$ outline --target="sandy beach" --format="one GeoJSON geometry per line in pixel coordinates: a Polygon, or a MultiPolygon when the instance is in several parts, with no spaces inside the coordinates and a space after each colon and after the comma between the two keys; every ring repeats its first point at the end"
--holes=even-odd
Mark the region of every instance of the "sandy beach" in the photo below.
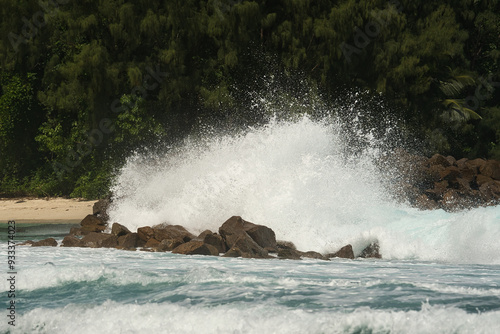
{"type": "Polygon", "coordinates": [[[40,199],[17,198],[15,199],[0,199],[0,223],[6,223],[10,220],[14,220],[18,223],[79,223],[86,215],[91,214],[93,205],[96,201],[89,201],[77,199],[66,199],[62,198],[40,199]]]}

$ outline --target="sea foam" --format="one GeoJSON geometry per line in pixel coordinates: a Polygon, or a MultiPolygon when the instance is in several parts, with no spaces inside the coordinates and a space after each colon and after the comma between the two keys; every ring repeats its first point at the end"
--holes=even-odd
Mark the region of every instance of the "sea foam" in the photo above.
{"type": "Polygon", "coordinates": [[[353,123],[319,120],[304,116],[294,120],[282,121],[272,120],[268,124],[232,134],[212,135],[202,139],[187,141],[177,149],[163,154],[133,154],[120,172],[113,187],[114,205],[110,213],[112,222],[119,222],[134,230],[141,226],[169,223],[182,225],[194,233],[209,229],[214,231],[231,216],[238,215],[249,221],[271,227],[275,232],[278,239],[293,241],[299,249],[332,252],[350,242],[358,255],[369,242],[378,241],[384,258],[473,263],[500,263],[500,207],[479,208],[461,212],[449,213],[441,210],[421,211],[393,200],[387,185],[391,180],[377,168],[377,159],[387,152],[382,139],[373,137],[370,132],[352,131],[353,123]],[[360,136],[367,145],[354,147],[352,136],[360,136]],[[351,131],[344,131],[347,125],[351,131]]]}

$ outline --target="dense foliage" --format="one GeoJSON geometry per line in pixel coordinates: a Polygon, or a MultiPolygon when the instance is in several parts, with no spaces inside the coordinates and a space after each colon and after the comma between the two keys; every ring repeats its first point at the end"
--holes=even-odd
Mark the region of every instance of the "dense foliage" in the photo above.
{"type": "MultiPolygon", "coordinates": [[[[112,170],[135,148],[160,142],[170,143],[199,130],[200,124],[217,121],[238,124],[258,121],[258,112],[247,107],[250,98],[269,89],[263,78],[274,75],[292,86],[306,82],[326,100],[336,100],[346,90],[357,89],[383,95],[401,119],[426,143],[427,151],[466,157],[500,158],[500,0],[364,0],[274,0],[248,1],[226,0],[172,0],[154,1],[132,0],[34,1],[0,0],[0,193],[97,197],[105,195],[112,170]]],[[[291,94],[302,91],[298,86],[291,94]]]]}

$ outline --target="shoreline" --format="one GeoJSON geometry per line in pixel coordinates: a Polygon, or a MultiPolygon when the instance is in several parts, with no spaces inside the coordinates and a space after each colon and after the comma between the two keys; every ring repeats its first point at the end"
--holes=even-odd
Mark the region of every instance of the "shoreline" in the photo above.
{"type": "Polygon", "coordinates": [[[0,224],[13,220],[20,224],[76,224],[80,223],[82,219],[88,215],[93,213],[93,204],[98,201],[91,200],[56,198],[36,198],[22,197],[20,198],[0,198],[0,224]]]}

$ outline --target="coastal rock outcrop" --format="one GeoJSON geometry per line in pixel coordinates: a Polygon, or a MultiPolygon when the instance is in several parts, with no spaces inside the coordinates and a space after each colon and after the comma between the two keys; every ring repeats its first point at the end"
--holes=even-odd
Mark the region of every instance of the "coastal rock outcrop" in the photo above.
{"type": "Polygon", "coordinates": [[[109,219],[108,211],[111,204],[111,199],[109,198],[104,198],[106,199],[101,199],[95,203],[94,202],[93,209],[93,215],[100,218],[106,223],[108,223],[109,219]]]}
{"type": "Polygon", "coordinates": [[[363,250],[359,256],[361,258],[374,258],[381,259],[382,257],[382,255],[380,253],[380,247],[378,243],[379,242],[374,242],[372,243],[363,249],[363,250]]]}
{"type": "Polygon", "coordinates": [[[353,259],[355,258],[354,253],[352,247],[353,246],[349,244],[345,246],[341,248],[341,249],[334,253],[330,253],[325,256],[328,258],[336,258],[334,257],[341,258],[353,259]]]}
{"type": "Polygon", "coordinates": [[[219,233],[225,242],[226,246],[229,250],[227,256],[233,256],[236,254],[240,254],[240,256],[250,258],[264,258],[268,257],[268,252],[264,247],[272,246],[276,247],[276,239],[273,231],[265,226],[259,225],[244,221],[240,216],[233,216],[226,221],[219,229],[219,233]],[[254,235],[256,236],[261,245],[246,232],[247,228],[254,235]]]}
{"type": "Polygon", "coordinates": [[[186,243],[181,244],[171,251],[172,253],[189,255],[208,255],[217,256],[219,253],[216,247],[205,243],[202,241],[193,240],[186,243]]]}
{"type": "Polygon", "coordinates": [[[474,160],[463,159],[457,160],[453,157],[436,154],[429,158],[413,155],[403,150],[397,150],[392,156],[384,158],[380,163],[390,178],[396,181],[393,185],[393,190],[397,198],[406,201],[418,208],[425,210],[442,209],[449,211],[455,211],[478,206],[491,205],[496,205],[500,203],[500,162],[495,160],[473,159],[474,160]]]}
{"type": "MultiPolygon", "coordinates": [[[[136,232],[132,232],[126,227],[118,223],[112,224],[111,233],[104,233],[102,227],[106,226],[102,219],[93,215],[88,215],[82,222],[81,226],[78,230],[72,229],[70,234],[63,239],[61,246],[66,247],[115,248],[127,250],[133,250],[140,249],[159,252],[171,251],[176,254],[217,256],[222,253],[224,257],[264,258],[274,258],[268,252],[276,253],[276,258],[299,260],[305,258],[328,260],[333,257],[354,258],[353,250],[351,245],[346,245],[336,252],[324,255],[314,251],[303,252],[298,250],[292,242],[284,241],[277,241],[274,232],[271,228],[246,221],[239,216],[232,216],[219,227],[219,234],[208,230],[203,231],[197,237],[182,226],[165,224],[140,227],[136,232]]],[[[371,258],[381,258],[378,243],[373,243],[363,250],[360,257],[371,258]]],[[[58,244],[54,239],[48,243],[37,242],[41,246],[58,244]]],[[[31,240],[28,244],[35,244],[31,240]]]]}
{"type": "Polygon", "coordinates": [[[113,223],[111,231],[111,234],[113,234],[117,236],[118,237],[131,233],[131,231],[126,227],[122,225],[117,223],[113,223]]]}
{"type": "Polygon", "coordinates": [[[49,238],[34,242],[30,245],[33,247],[39,247],[46,246],[55,247],[58,245],[57,241],[53,238],[49,238]]]}
{"type": "Polygon", "coordinates": [[[92,232],[82,238],[80,242],[80,247],[100,248],[101,247],[116,247],[118,243],[118,239],[115,235],[104,233],[92,232]]]}
{"type": "Polygon", "coordinates": [[[103,232],[106,228],[106,223],[100,218],[94,215],[88,215],[81,221],[80,226],[81,224],[81,230],[87,232],[103,232]]]}

